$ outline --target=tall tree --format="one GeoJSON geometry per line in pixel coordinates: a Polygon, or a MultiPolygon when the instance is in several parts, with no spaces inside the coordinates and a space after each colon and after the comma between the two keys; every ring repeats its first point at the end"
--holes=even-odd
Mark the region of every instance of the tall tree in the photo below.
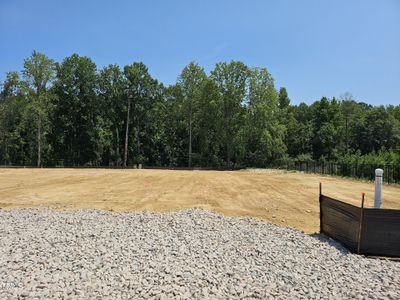
{"type": "Polygon", "coordinates": [[[186,116],[187,120],[189,135],[188,158],[188,166],[191,167],[192,165],[192,148],[193,124],[197,109],[200,99],[203,86],[205,81],[207,77],[203,69],[196,63],[192,62],[184,68],[178,79],[178,85],[180,86],[183,98],[183,105],[184,115],[186,116]]]}
{"type": "Polygon", "coordinates": [[[331,101],[324,96],[320,101],[317,101],[312,104],[311,108],[313,116],[313,129],[314,127],[313,149],[314,155],[316,159],[323,158],[331,160],[335,159],[338,153],[338,146],[339,148],[341,143],[342,122],[339,104],[334,97],[331,101]]]}
{"type": "Polygon", "coordinates": [[[26,135],[21,125],[24,112],[26,107],[26,103],[23,91],[23,83],[20,79],[19,72],[7,72],[5,80],[2,85],[2,89],[0,95],[0,160],[2,164],[7,165],[14,165],[12,164],[22,165],[26,164],[26,153],[24,145],[25,145],[26,135]]]}
{"type": "Polygon", "coordinates": [[[68,57],[58,66],[56,79],[54,83],[54,88],[56,96],[54,100],[55,109],[53,115],[53,123],[54,127],[52,139],[56,159],[64,161],[68,165],[98,165],[101,160],[101,143],[100,132],[101,116],[98,110],[103,106],[99,104],[101,98],[97,97],[98,79],[95,63],[90,58],[74,54],[68,57]]]}
{"type": "Polygon", "coordinates": [[[15,71],[11,71],[13,72],[7,72],[6,74],[6,78],[2,84],[1,85],[2,87],[0,95],[0,101],[4,102],[9,98],[16,95],[21,85],[19,73],[15,71]]]}
{"type": "Polygon", "coordinates": [[[284,126],[279,122],[278,107],[278,96],[274,86],[273,79],[266,68],[252,68],[250,71],[249,89],[246,124],[243,129],[246,151],[245,160],[248,165],[265,166],[271,161],[282,157],[286,150],[284,143],[284,126]]]}
{"type": "Polygon", "coordinates": [[[345,92],[347,93],[343,94],[340,98],[341,102],[341,110],[344,117],[345,123],[345,149],[346,155],[349,151],[349,122],[352,115],[356,106],[356,104],[351,93],[345,92]]]}
{"type": "Polygon", "coordinates": [[[108,150],[103,154],[107,156],[106,160],[110,163],[111,158],[113,165],[121,165],[122,160],[120,153],[120,135],[123,130],[122,130],[124,115],[123,116],[125,96],[124,89],[126,85],[126,81],[118,65],[109,65],[101,70],[99,76],[99,94],[102,99],[101,103],[105,106],[101,110],[102,118],[105,124],[104,133],[104,138],[109,142],[106,142],[106,147],[108,150]]]}
{"type": "Polygon", "coordinates": [[[24,60],[24,67],[23,74],[28,84],[31,103],[29,107],[30,113],[34,116],[36,128],[37,150],[37,166],[41,166],[42,162],[42,150],[43,136],[45,135],[48,128],[49,106],[50,95],[47,88],[49,83],[55,78],[55,62],[43,54],[35,51],[33,51],[32,56],[24,60]]]}
{"type": "Polygon", "coordinates": [[[220,108],[220,98],[218,88],[213,80],[207,78],[203,85],[196,113],[195,119],[197,120],[198,130],[198,150],[200,154],[200,163],[204,166],[216,166],[223,165],[223,158],[220,152],[220,146],[223,142],[223,126],[222,111],[220,108]]]}
{"type": "Polygon", "coordinates": [[[187,165],[187,155],[186,146],[184,142],[187,135],[187,127],[184,119],[181,113],[182,112],[181,105],[182,94],[179,85],[175,84],[165,89],[164,94],[165,101],[164,102],[164,114],[163,118],[165,146],[165,151],[167,164],[171,166],[180,166],[187,165]]]}
{"type": "Polygon", "coordinates": [[[279,95],[278,100],[280,110],[281,109],[283,109],[289,106],[290,102],[287,91],[285,87],[281,87],[279,91],[279,95]]]}
{"type": "Polygon", "coordinates": [[[281,109],[281,122],[286,128],[285,139],[285,143],[287,150],[288,155],[292,157],[296,157],[300,155],[304,156],[305,155],[311,157],[313,153],[312,148],[312,143],[314,131],[313,126],[311,110],[309,106],[304,103],[300,103],[299,105],[289,106],[285,109],[281,109]]]}
{"type": "Polygon", "coordinates": [[[125,140],[124,167],[127,164],[129,147],[128,145],[130,121],[130,113],[131,107],[133,112],[132,115],[133,127],[135,131],[135,141],[136,146],[132,151],[134,155],[133,159],[140,163],[144,162],[144,159],[141,139],[144,134],[142,131],[145,126],[146,116],[151,107],[153,102],[156,97],[157,83],[150,75],[146,66],[141,62],[136,62],[132,64],[124,67],[124,74],[127,80],[126,88],[127,102],[126,127],[125,140]]]}
{"type": "Polygon", "coordinates": [[[372,152],[377,152],[382,149],[392,149],[397,150],[396,146],[398,143],[398,138],[396,131],[395,123],[392,116],[390,116],[387,110],[382,106],[367,109],[363,114],[353,130],[354,134],[353,139],[356,143],[355,148],[361,151],[362,154],[366,154],[372,152]]]}
{"type": "Polygon", "coordinates": [[[232,155],[236,155],[233,148],[236,146],[235,141],[239,137],[238,132],[243,120],[244,110],[243,106],[245,99],[249,72],[247,66],[241,62],[233,61],[229,63],[223,62],[216,65],[214,70],[211,73],[211,77],[217,86],[220,102],[220,108],[222,112],[224,144],[226,152],[226,163],[230,166],[232,155]]]}

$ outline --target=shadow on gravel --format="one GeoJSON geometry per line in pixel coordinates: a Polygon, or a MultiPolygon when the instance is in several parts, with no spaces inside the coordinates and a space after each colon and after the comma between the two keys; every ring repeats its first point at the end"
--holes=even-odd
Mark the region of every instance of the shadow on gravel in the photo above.
{"type": "MultiPolygon", "coordinates": [[[[318,233],[314,233],[309,235],[311,237],[318,240],[319,241],[327,244],[330,246],[334,247],[343,255],[355,254],[350,251],[342,245],[342,244],[323,234],[318,233]]],[[[385,260],[393,262],[400,263],[400,258],[388,257],[376,256],[372,256],[360,254],[360,257],[364,257],[372,259],[376,259],[385,260]]]]}
{"type": "Polygon", "coordinates": [[[337,249],[341,254],[345,255],[352,254],[352,252],[351,252],[340,243],[325,235],[320,233],[314,233],[309,235],[311,237],[318,240],[319,241],[327,244],[337,249]]]}

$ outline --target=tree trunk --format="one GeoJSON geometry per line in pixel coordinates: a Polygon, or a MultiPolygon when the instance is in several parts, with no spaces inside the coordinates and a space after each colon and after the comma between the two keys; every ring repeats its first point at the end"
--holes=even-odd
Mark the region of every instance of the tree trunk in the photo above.
{"type": "Polygon", "coordinates": [[[189,126],[189,161],[188,166],[191,167],[192,165],[192,128],[191,119],[190,117],[189,126]]]}
{"type": "Polygon", "coordinates": [[[227,118],[226,123],[225,121],[226,142],[227,160],[227,164],[228,168],[230,166],[231,154],[231,135],[230,130],[231,128],[230,123],[231,125],[230,118],[227,118]]]}
{"type": "Polygon", "coordinates": [[[227,165],[229,168],[231,164],[230,160],[231,162],[231,150],[230,143],[228,140],[227,147],[227,165]]]}
{"type": "Polygon", "coordinates": [[[125,141],[124,158],[124,162],[123,166],[125,167],[127,166],[128,150],[128,146],[129,128],[129,123],[130,105],[130,96],[128,96],[128,104],[127,113],[126,124],[125,141]]]}
{"type": "Polygon", "coordinates": [[[115,148],[116,152],[116,165],[118,166],[120,165],[120,161],[119,144],[119,132],[118,127],[115,128],[116,132],[116,150],[115,148]]]}
{"type": "Polygon", "coordinates": [[[37,166],[40,167],[41,165],[41,121],[39,116],[38,121],[38,126],[37,139],[38,145],[37,162],[37,166]]]}
{"type": "MultiPolygon", "coordinates": [[[[40,167],[41,165],[41,121],[40,112],[38,112],[37,134],[37,144],[38,142],[37,149],[38,149],[37,156],[37,166],[40,167]]],[[[36,103],[41,109],[40,92],[40,86],[37,86],[36,89],[37,103],[36,103]]]]}
{"type": "Polygon", "coordinates": [[[140,152],[140,145],[139,130],[140,126],[139,119],[138,117],[137,122],[136,138],[137,146],[137,151],[138,155],[142,154],[140,152]]]}
{"type": "Polygon", "coordinates": [[[346,139],[346,155],[348,152],[348,118],[347,113],[345,119],[345,123],[346,139]]]}
{"type": "Polygon", "coordinates": [[[189,169],[192,165],[192,100],[190,100],[189,120],[189,161],[188,163],[189,169]]]}

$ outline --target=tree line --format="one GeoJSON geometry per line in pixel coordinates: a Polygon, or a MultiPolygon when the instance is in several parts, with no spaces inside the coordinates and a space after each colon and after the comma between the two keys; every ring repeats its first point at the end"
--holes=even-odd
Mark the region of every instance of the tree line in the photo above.
{"type": "Polygon", "coordinates": [[[285,159],[366,162],[400,163],[400,105],[374,106],[354,100],[349,93],[338,99],[325,97],[311,104],[292,105],[285,87],[275,88],[274,79],[266,68],[250,67],[239,61],[217,63],[208,75],[201,66],[193,62],[184,67],[175,84],[166,86],[152,77],[146,65],[140,62],[135,62],[122,68],[117,65],[109,65],[99,70],[94,62],[88,57],[73,54],[58,63],[41,53],[34,51],[30,57],[24,60],[23,70],[19,72],[8,72],[1,85],[0,104],[0,164],[8,165],[67,166],[129,166],[140,163],[151,166],[240,166],[264,167],[276,161],[285,159]]]}

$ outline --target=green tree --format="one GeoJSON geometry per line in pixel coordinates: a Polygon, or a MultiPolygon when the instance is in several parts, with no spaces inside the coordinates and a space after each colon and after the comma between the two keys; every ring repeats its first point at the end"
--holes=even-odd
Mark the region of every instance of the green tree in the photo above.
{"type": "Polygon", "coordinates": [[[274,87],[274,82],[272,77],[266,68],[252,68],[250,72],[248,104],[246,118],[246,124],[243,128],[243,137],[245,141],[245,160],[248,165],[265,166],[270,162],[274,160],[282,157],[286,150],[284,139],[285,128],[280,122],[278,112],[278,95],[274,87]]]}
{"type": "Polygon", "coordinates": [[[282,87],[281,87],[279,91],[279,95],[278,100],[280,110],[281,109],[283,109],[289,106],[290,102],[290,100],[287,93],[286,88],[282,87]]]}
{"type": "Polygon", "coordinates": [[[250,68],[238,61],[218,63],[208,77],[199,65],[192,63],[185,67],[179,76],[176,84],[165,87],[152,78],[144,63],[135,63],[124,67],[123,71],[116,65],[109,65],[98,72],[95,63],[89,58],[74,54],[58,64],[35,50],[25,62],[22,72],[9,72],[1,85],[0,98],[0,162],[5,164],[30,165],[127,165],[134,163],[162,166],[181,166],[188,165],[217,166],[237,164],[252,166],[265,166],[276,160],[288,157],[298,159],[324,159],[346,163],[370,163],[375,164],[400,163],[400,106],[372,106],[356,100],[348,93],[342,95],[340,101],[324,97],[310,105],[303,103],[291,105],[287,90],[283,87],[277,92],[271,75],[266,68],[250,68]]]}
{"type": "Polygon", "coordinates": [[[98,78],[95,64],[90,58],[74,54],[68,57],[58,66],[56,79],[54,84],[55,97],[54,102],[55,107],[53,115],[53,128],[52,141],[55,153],[53,158],[60,160],[69,165],[98,165],[101,160],[101,136],[100,138],[102,120],[99,110],[102,106],[96,92],[98,88],[98,78]]]}
{"type": "Polygon", "coordinates": [[[25,137],[26,135],[21,125],[26,105],[25,97],[23,93],[23,83],[20,79],[18,72],[7,72],[5,80],[2,85],[0,96],[0,160],[3,165],[12,165],[14,164],[21,165],[26,165],[25,142],[25,137]]]}
{"type": "Polygon", "coordinates": [[[314,102],[311,107],[313,118],[313,127],[314,131],[313,138],[313,148],[314,158],[318,159],[323,158],[332,160],[336,158],[337,154],[340,150],[342,137],[341,135],[342,129],[342,116],[340,112],[340,107],[338,103],[333,97],[332,101],[325,97],[324,97],[319,101],[314,102]]]}
{"type": "Polygon", "coordinates": [[[182,106],[182,93],[179,85],[175,84],[170,86],[164,90],[163,112],[163,127],[165,146],[165,152],[167,165],[172,166],[180,166],[187,165],[187,155],[186,146],[184,142],[187,136],[187,125],[181,113],[182,111],[181,104],[182,106]]]}
{"type": "Polygon", "coordinates": [[[188,166],[191,167],[192,165],[192,146],[193,124],[196,121],[194,117],[196,114],[200,100],[201,94],[205,81],[207,77],[205,73],[203,68],[199,67],[197,63],[192,62],[184,68],[180,75],[178,79],[178,84],[180,87],[183,99],[183,113],[187,120],[189,136],[188,155],[188,166]]]}
{"type": "Polygon", "coordinates": [[[345,132],[345,152],[349,154],[349,137],[350,125],[349,123],[351,122],[357,108],[357,104],[354,100],[352,94],[347,92],[340,97],[341,98],[341,102],[340,104],[341,108],[341,112],[344,118],[345,124],[344,128],[345,132]]]}
{"type": "Polygon", "coordinates": [[[127,164],[129,147],[129,130],[131,121],[133,122],[133,127],[135,134],[135,143],[136,147],[132,148],[133,160],[139,163],[145,162],[146,158],[143,151],[142,139],[145,138],[145,134],[144,130],[148,115],[157,97],[157,81],[152,78],[148,71],[148,68],[142,63],[140,62],[124,67],[124,74],[127,80],[126,89],[127,100],[126,117],[126,122],[124,158],[124,167],[127,164]],[[132,107],[132,121],[130,118],[130,111],[132,107]]]}
{"type": "Polygon", "coordinates": [[[220,105],[218,88],[213,80],[206,78],[202,87],[195,118],[197,122],[198,129],[197,130],[199,159],[202,166],[219,166],[223,164],[223,159],[220,150],[220,145],[223,144],[223,131],[224,133],[222,116],[223,114],[220,105]]]}
{"type": "Polygon", "coordinates": [[[245,101],[249,70],[242,62],[233,61],[229,63],[223,62],[216,65],[214,70],[211,73],[211,78],[214,81],[218,91],[219,107],[222,113],[223,127],[223,137],[226,154],[226,163],[230,166],[232,155],[236,158],[239,135],[238,133],[243,123],[244,111],[243,105],[245,101]]]}
{"type": "Polygon", "coordinates": [[[55,77],[55,62],[43,54],[35,51],[33,51],[32,56],[24,60],[24,68],[22,72],[29,88],[28,95],[30,102],[27,108],[27,118],[30,122],[32,120],[36,127],[37,153],[37,166],[41,166],[42,162],[42,153],[43,145],[45,142],[47,132],[49,128],[49,116],[51,109],[50,100],[51,94],[48,90],[48,86],[55,77]]]}
{"type": "Polygon", "coordinates": [[[121,140],[120,135],[123,130],[124,110],[125,94],[124,89],[126,85],[126,81],[118,65],[110,65],[101,69],[99,76],[99,95],[102,100],[103,107],[101,109],[101,114],[103,122],[103,128],[102,133],[104,148],[103,159],[103,163],[111,164],[120,166],[122,161],[121,154],[121,140]]]}
{"type": "Polygon", "coordinates": [[[6,74],[6,78],[2,84],[1,85],[2,87],[0,95],[0,101],[4,102],[11,97],[16,96],[18,93],[20,86],[21,86],[19,73],[15,71],[11,71],[13,72],[7,72],[6,74]]]}
{"type": "Polygon", "coordinates": [[[395,149],[398,142],[398,137],[396,133],[396,129],[394,120],[383,106],[379,106],[366,110],[353,130],[354,134],[353,138],[355,142],[354,149],[360,150],[363,155],[371,152],[377,152],[382,149],[395,149]]]}

